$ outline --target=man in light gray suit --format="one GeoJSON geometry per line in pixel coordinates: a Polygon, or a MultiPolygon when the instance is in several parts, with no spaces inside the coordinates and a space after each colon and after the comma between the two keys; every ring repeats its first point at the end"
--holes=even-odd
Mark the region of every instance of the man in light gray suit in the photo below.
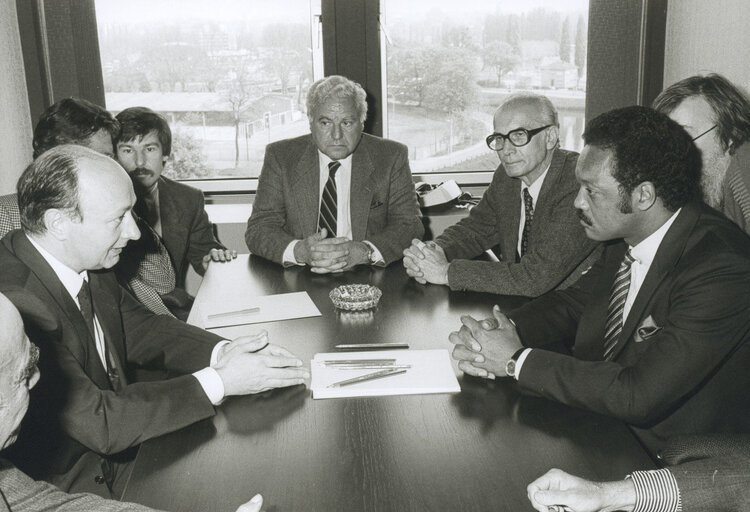
{"type": "Polygon", "coordinates": [[[384,266],[398,259],[413,238],[420,238],[424,231],[409,167],[407,148],[399,143],[362,133],[367,111],[366,94],[360,85],[340,76],[331,76],[315,82],[308,93],[307,105],[311,134],[273,143],[267,146],[255,200],[245,236],[247,245],[252,253],[284,265],[309,265],[314,273],[326,273],[347,270],[361,264],[384,266]]]}
{"type": "MultiPolygon", "coordinates": [[[[37,365],[40,350],[26,337],[20,315],[13,305],[4,295],[0,294],[0,324],[3,328],[0,338],[0,449],[3,450],[14,443],[20,430],[22,420],[28,408],[30,391],[41,378],[37,365]]],[[[134,504],[109,500],[90,494],[68,494],[49,483],[32,479],[4,459],[0,459],[0,512],[26,512],[48,510],[79,512],[145,512],[153,509],[134,504]]],[[[240,507],[236,512],[259,512],[263,498],[257,494],[253,499],[240,507]]]]}
{"type": "Polygon", "coordinates": [[[423,243],[416,239],[404,253],[404,264],[408,274],[421,283],[446,284],[453,290],[465,290],[532,297],[536,297],[554,289],[566,287],[575,282],[591,265],[598,255],[597,244],[586,237],[573,204],[578,188],[574,174],[578,153],[559,149],[558,114],[548,98],[534,94],[522,93],[508,97],[494,114],[494,133],[487,137],[488,148],[496,151],[501,163],[479,204],[471,210],[470,215],[448,229],[433,242],[423,243]],[[471,260],[494,246],[499,246],[500,262],[471,260]]]}

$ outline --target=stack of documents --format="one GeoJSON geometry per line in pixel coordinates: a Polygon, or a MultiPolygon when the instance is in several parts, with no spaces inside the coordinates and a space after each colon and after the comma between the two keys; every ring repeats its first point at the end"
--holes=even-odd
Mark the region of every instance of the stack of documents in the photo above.
{"type": "Polygon", "coordinates": [[[322,315],[305,291],[272,295],[251,297],[233,301],[232,307],[228,308],[224,301],[213,304],[205,304],[201,306],[203,328],[208,329],[238,325],[268,322],[298,318],[317,316],[322,315]]]}
{"type": "Polygon", "coordinates": [[[444,349],[435,350],[403,350],[331,353],[317,353],[311,362],[312,381],[311,386],[314,399],[346,397],[400,395],[409,394],[454,393],[460,392],[460,387],[451,365],[448,351],[444,349]]]}

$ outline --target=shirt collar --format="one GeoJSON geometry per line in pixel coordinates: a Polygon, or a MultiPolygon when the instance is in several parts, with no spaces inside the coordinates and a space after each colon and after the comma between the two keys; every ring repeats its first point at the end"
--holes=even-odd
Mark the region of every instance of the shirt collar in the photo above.
{"type": "Polygon", "coordinates": [[[529,187],[522,181],[521,191],[521,195],[523,198],[523,190],[528,189],[529,193],[533,200],[535,206],[546,175],[549,171],[550,165],[548,165],[543,174],[538,177],[529,187]]]}
{"type": "Polygon", "coordinates": [[[657,251],[664,237],[681,210],[680,208],[658,229],[634,247],[630,247],[630,254],[639,264],[650,267],[657,251]]]}
{"type": "Polygon", "coordinates": [[[34,246],[45,260],[52,268],[55,273],[72,298],[76,300],[84,280],[88,280],[88,275],[86,270],[78,273],[58,260],[58,259],[37,243],[33,238],[27,236],[32,245],[34,246]]]}
{"type": "MultiPolygon", "coordinates": [[[[321,165],[321,169],[328,169],[328,164],[334,160],[329,157],[319,150],[318,149],[319,161],[321,165]]],[[[336,160],[341,163],[342,167],[351,167],[351,164],[353,153],[344,158],[344,159],[336,160]]]]}

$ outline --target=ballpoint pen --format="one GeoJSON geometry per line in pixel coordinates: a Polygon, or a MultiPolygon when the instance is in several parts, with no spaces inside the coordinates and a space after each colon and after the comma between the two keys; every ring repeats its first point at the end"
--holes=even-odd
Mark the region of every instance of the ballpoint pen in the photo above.
{"type": "Polygon", "coordinates": [[[241,315],[248,314],[256,313],[260,311],[260,307],[252,307],[246,309],[215,314],[211,314],[207,316],[208,320],[228,317],[241,315]]]}
{"type": "Polygon", "coordinates": [[[399,349],[408,349],[409,345],[406,343],[366,343],[362,344],[340,344],[335,346],[336,349],[341,350],[376,350],[399,349]]]}
{"type": "Polygon", "coordinates": [[[407,369],[387,369],[353,378],[331,384],[327,387],[331,388],[334,387],[340,387],[362,382],[373,380],[407,372],[407,369]]]}

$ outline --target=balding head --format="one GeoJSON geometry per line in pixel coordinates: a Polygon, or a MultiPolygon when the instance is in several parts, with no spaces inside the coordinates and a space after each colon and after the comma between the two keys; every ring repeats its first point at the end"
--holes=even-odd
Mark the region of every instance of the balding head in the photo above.
{"type": "Polygon", "coordinates": [[[21,318],[15,307],[4,295],[0,294],[0,323],[3,327],[0,337],[0,446],[2,450],[15,442],[24,415],[28,407],[30,390],[35,385],[39,378],[39,373],[36,365],[39,353],[37,348],[30,344],[24,332],[21,318]]]}

